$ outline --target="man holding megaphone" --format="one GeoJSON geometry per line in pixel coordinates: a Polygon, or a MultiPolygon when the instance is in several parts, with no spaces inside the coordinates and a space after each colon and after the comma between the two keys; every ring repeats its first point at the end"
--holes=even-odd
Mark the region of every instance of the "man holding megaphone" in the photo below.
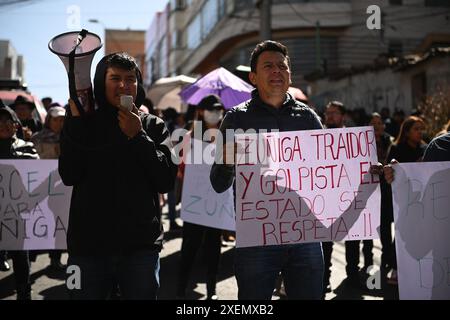
{"type": "Polygon", "coordinates": [[[155,299],[159,285],[159,253],[161,249],[163,234],[159,204],[158,193],[165,193],[173,188],[177,168],[171,157],[171,145],[169,133],[161,119],[152,115],[139,113],[137,107],[141,105],[145,97],[140,70],[134,58],[125,53],[116,53],[105,56],[97,65],[94,81],[94,94],[95,110],[84,114],[73,100],[69,101],[70,108],[61,137],[61,154],[59,160],[59,171],[64,184],[73,186],[67,241],[69,255],[68,266],[77,266],[81,272],[81,287],[68,291],[72,299],[107,299],[114,282],[118,283],[123,299],[155,299]]]}

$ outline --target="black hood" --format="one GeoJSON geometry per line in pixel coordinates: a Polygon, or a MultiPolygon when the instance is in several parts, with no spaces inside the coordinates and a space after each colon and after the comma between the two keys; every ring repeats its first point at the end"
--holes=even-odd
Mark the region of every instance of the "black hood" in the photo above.
{"type": "MultiPolygon", "coordinates": [[[[102,58],[97,65],[94,80],[94,96],[96,104],[99,109],[100,110],[107,107],[109,108],[106,110],[115,110],[117,113],[117,108],[109,104],[106,99],[105,90],[105,79],[107,67],[106,60],[113,54],[109,54],[102,58]]],[[[143,103],[145,98],[145,91],[143,87],[142,75],[139,69],[136,69],[138,83],[137,90],[137,94],[135,104],[138,109],[143,103]]]]}
{"type": "MultiPolygon", "coordinates": [[[[94,97],[97,108],[94,114],[94,120],[90,125],[94,126],[90,130],[96,133],[92,142],[93,146],[109,147],[126,142],[127,138],[120,128],[117,116],[118,112],[118,108],[107,102],[105,91],[105,82],[107,67],[106,61],[112,55],[107,55],[101,59],[97,65],[94,80],[94,97]]],[[[137,69],[137,77],[138,85],[135,105],[140,107],[145,97],[145,92],[142,86],[142,80],[141,73],[137,69]]]]}
{"type": "Polygon", "coordinates": [[[0,98],[0,113],[6,114],[12,121],[20,125],[21,127],[21,122],[14,110],[4,104],[2,100],[0,98]]]}

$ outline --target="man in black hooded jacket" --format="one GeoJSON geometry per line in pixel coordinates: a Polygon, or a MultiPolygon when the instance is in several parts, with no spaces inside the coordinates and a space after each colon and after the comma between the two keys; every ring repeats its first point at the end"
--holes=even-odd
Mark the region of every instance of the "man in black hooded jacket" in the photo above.
{"type": "Polygon", "coordinates": [[[172,158],[169,133],[161,119],[153,115],[139,114],[138,109],[145,97],[141,75],[135,60],[124,52],[105,56],[98,64],[94,80],[94,90],[96,109],[93,113],[80,116],[74,103],[70,100],[70,112],[66,119],[61,137],[61,154],[59,160],[59,172],[64,183],[73,187],[67,241],[69,256],[68,266],[76,265],[80,273],[81,286],[69,286],[71,299],[107,299],[114,283],[118,283],[122,297],[126,299],[155,299],[159,283],[159,252],[162,246],[162,229],[158,193],[164,193],[172,189],[177,169],[172,158]],[[120,105],[120,95],[132,95],[134,100],[133,111],[128,111],[120,105]]]}

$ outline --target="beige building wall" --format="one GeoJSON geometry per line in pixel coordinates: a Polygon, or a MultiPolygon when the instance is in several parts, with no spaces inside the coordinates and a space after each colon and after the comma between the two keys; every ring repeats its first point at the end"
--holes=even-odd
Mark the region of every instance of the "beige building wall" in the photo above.
{"type": "Polygon", "coordinates": [[[105,29],[105,55],[110,53],[121,52],[123,51],[128,53],[136,59],[143,74],[144,79],[145,77],[145,31],[133,30],[125,30],[105,29]]]}

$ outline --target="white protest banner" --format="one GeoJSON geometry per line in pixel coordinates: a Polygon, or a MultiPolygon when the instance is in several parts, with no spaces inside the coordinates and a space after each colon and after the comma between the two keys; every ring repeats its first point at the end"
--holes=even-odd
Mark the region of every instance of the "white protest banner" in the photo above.
{"type": "Polygon", "coordinates": [[[236,164],[236,217],[237,247],[244,247],[327,241],[370,239],[378,238],[378,233],[380,210],[380,193],[378,176],[368,173],[370,165],[377,163],[376,141],[372,127],[336,129],[237,135],[238,152],[236,164]]]}
{"type": "MultiPolygon", "coordinates": [[[[203,142],[203,146],[205,163],[199,164],[186,164],[184,178],[182,194],[182,202],[180,215],[183,220],[191,223],[226,230],[235,230],[235,219],[233,191],[232,186],[224,192],[219,194],[214,191],[209,178],[212,164],[214,160],[215,147],[214,143],[208,144],[203,142]]],[[[189,151],[186,158],[191,160],[191,152],[189,151]]]]}
{"type": "Polygon", "coordinates": [[[68,223],[69,209],[72,188],[65,186],[62,182],[58,172],[58,160],[0,160],[0,250],[66,249],[66,236],[68,223]]]}
{"type": "Polygon", "coordinates": [[[395,178],[392,184],[397,262],[400,299],[443,300],[450,300],[450,162],[400,163],[394,166],[395,178]]]}

